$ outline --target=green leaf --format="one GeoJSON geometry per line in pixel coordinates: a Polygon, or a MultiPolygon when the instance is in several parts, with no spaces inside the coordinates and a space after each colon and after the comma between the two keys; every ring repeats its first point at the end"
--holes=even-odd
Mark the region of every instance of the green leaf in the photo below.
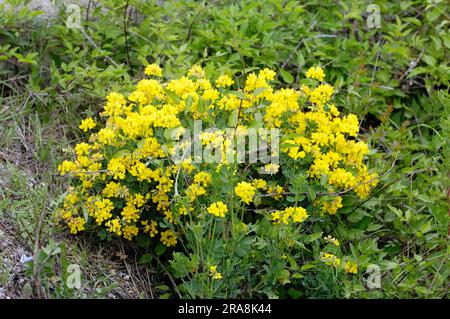
{"type": "Polygon", "coordinates": [[[302,266],[301,269],[303,271],[304,271],[315,268],[316,267],[312,264],[306,264],[302,266]]]}
{"type": "Polygon", "coordinates": [[[229,127],[235,127],[237,125],[238,121],[238,109],[237,111],[236,109],[231,112],[229,117],[228,122],[229,127]]]}
{"type": "Polygon", "coordinates": [[[428,65],[433,66],[436,64],[436,60],[433,56],[425,54],[424,54],[422,58],[422,60],[428,64],[428,65]]]}
{"type": "Polygon", "coordinates": [[[141,264],[150,264],[152,260],[152,258],[153,258],[151,254],[145,253],[147,254],[142,255],[139,259],[138,263],[141,264]]]}
{"type": "Polygon", "coordinates": [[[137,246],[142,247],[140,248],[145,248],[149,246],[151,242],[149,235],[139,234],[135,239],[137,246]]]}
{"type": "Polygon", "coordinates": [[[239,242],[238,247],[237,247],[235,252],[238,257],[243,257],[247,255],[250,252],[252,243],[253,242],[253,238],[246,238],[239,242]]]}
{"type": "Polygon", "coordinates": [[[403,213],[398,208],[391,206],[393,205],[387,204],[386,204],[388,208],[400,218],[402,218],[403,213]]]}
{"type": "Polygon", "coordinates": [[[257,88],[255,89],[253,94],[256,96],[260,95],[262,93],[268,89],[267,87],[259,87],[261,88],[257,88]]]}
{"type": "Polygon", "coordinates": [[[308,194],[311,201],[314,201],[316,198],[316,193],[314,189],[313,188],[309,188],[308,190],[308,194]]]}
{"type": "Polygon", "coordinates": [[[167,249],[166,246],[162,245],[163,244],[158,244],[155,249],[155,252],[157,256],[161,256],[166,250],[167,249]]]}
{"type": "Polygon", "coordinates": [[[294,79],[294,78],[291,74],[286,71],[282,69],[279,69],[280,74],[284,81],[288,84],[289,84],[293,83],[294,79]]]}
{"type": "Polygon", "coordinates": [[[314,233],[309,235],[305,238],[305,242],[308,243],[310,243],[322,237],[323,232],[316,232],[318,233],[314,233]]]}
{"type": "Polygon", "coordinates": [[[28,299],[26,298],[31,298],[33,294],[33,290],[31,285],[29,284],[31,283],[27,283],[23,286],[22,290],[22,294],[23,298],[28,299]]]}
{"type": "Polygon", "coordinates": [[[128,156],[131,153],[129,152],[131,151],[123,149],[125,150],[121,150],[117,152],[112,155],[112,158],[120,158],[128,156]]]}
{"type": "Polygon", "coordinates": [[[361,210],[357,210],[348,216],[347,217],[348,221],[353,222],[351,223],[356,223],[362,219],[363,217],[364,219],[365,213],[361,210]]]}
{"type": "Polygon", "coordinates": [[[241,99],[246,99],[246,96],[244,92],[240,91],[230,91],[229,93],[236,96],[241,99]]]}

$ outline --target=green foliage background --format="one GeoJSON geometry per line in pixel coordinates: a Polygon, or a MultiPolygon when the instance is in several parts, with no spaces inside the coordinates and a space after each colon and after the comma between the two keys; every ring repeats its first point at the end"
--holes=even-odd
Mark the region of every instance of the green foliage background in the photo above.
{"type": "MultiPolygon", "coordinates": [[[[353,112],[362,118],[361,133],[377,152],[371,165],[384,173],[380,184],[367,201],[347,201],[338,216],[347,223],[335,230],[340,239],[352,239],[353,244],[347,248],[356,254],[363,269],[373,262],[381,267],[382,282],[380,289],[366,289],[364,273],[339,283],[331,278],[308,276],[286,289],[283,297],[439,298],[448,296],[449,137],[450,131],[449,60],[450,40],[448,7],[446,1],[375,1],[381,11],[381,28],[368,28],[368,1],[255,1],[173,1],[111,0],[92,1],[89,7],[81,10],[81,29],[67,28],[66,22],[71,13],[62,3],[57,2],[61,13],[49,21],[39,12],[22,8],[23,0],[10,0],[0,6],[0,165],[2,175],[15,177],[9,182],[0,179],[0,218],[11,218],[27,239],[33,233],[42,209],[48,210],[47,225],[52,225],[50,210],[62,191],[63,180],[55,179],[56,165],[65,156],[59,151],[79,138],[78,124],[81,117],[97,114],[108,91],[125,86],[142,77],[144,65],[154,62],[164,66],[169,76],[178,76],[194,63],[203,63],[207,72],[230,72],[238,74],[267,66],[279,73],[278,84],[299,87],[299,81],[306,68],[315,65],[324,66],[328,82],[336,86],[336,104],[347,112],[353,112]],[[31,172],[36,188],[17,180],[18,171],[31,172]],[[29,203],[40,203],[41,210],[29,203]]],[[[46,239],[53,237],[56,227],[42,229],[46,239]]],[[[44,280],[48,274],[33,274],[44,280]]]]}

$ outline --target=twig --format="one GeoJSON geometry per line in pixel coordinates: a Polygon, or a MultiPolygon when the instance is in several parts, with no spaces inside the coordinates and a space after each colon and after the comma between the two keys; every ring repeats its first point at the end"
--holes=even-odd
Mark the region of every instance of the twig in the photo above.
{"type": "Polygon", "coordinates": [[[128,33],[127,34],[128,19],[127,15],[129,3],[129,0],[126,0],[126,2],[124,12],[124,19],[123,23],[124,27],[124,32],[126,51],[128,63],[130,70],[131,75],[134,76],[134,73],[130,57],[129,52],[128,33]]]}
{"type": "MultiPolygon", "coordinates": [[[[95,43],[89,35],[87,34],[83,28],[83,27],[80,26],[80,30],[81,32],[90,44],[96,49],[100,49],[95,43]]],[[[106,55],[105,54],[105,58],[112,63],[115,67],[119,67],[119,65],[110,57],[106,55]]]]}
{"type": "Polygon", "coordinates": [[[89,20],[90,7],[91,5],[92,0],[89,0],[86,12],[86,14],[85,19],[87,23],[89,20]]]}
{"type": "Polygon", "coordinates": [[[400,76],[398,80],[401,81],[416,67],[421,59],[423,54],[424,54],[425,48],[423,48],[420,53],[418,57],[414,60],[410,62],[408,69],[400,76]]]}
{"type": "Polygon", "coordinates": [[[182,296],[177,286],[169,272],[166,269],[163,265],[159,258],[160,257],[155,256],[155,258],[160,266],[161,266],[171,282],[174,288],[180,299],[182,299],[182,296]]]}
{"type": "Polygon", "coordinates": [[[196,14],[190,24],[188,28],[188,32],[187,34],[186,41],[187,43],[190,39],[192,34],[192,29],[195,22],[201,13],[206,7],[202,7],[196,14]]]}

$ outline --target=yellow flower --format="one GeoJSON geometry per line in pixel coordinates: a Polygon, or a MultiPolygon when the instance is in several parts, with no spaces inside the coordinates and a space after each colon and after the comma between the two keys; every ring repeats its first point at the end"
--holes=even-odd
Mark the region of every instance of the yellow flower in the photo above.
{"type": "Polygon", "coordinates": [[[310,92],[309,97],[309,101],[317,106],[322,106],[330,100],[334,92],[334,88],[331,85],[327,84],[322,84],[310,92]]]}
{"type": "Polygon", "coordinates": [[[322,210],[327,212],[332,215],[335,215],[338,209],[343,207],[342,202],[342,197],[338,196],[337,196],[331,201],[327,201],[323,202],[322,206],[322,210]]]}
{"type": "Polygon", "coordinates": [[[197,197],[207,194],[205,188],[196,184],[191,184],[185,191],[186,195],[188,196],[189,200],[191,203],[194,202],[197,197]]]}
{"type": "Polygon", "coordinates": [[[150,64],[146,66],[144,73],[149,76],[154,76],[161,77],[162,75],[162,69],[156,64],[150,64]]]}
{"type": "Polygon", "coordinates": [[[303,222],[309,217],[306,211],[303,207],[290,207],[285,209],[285,213],[289,213],[292,217],[292,221],[297,223],[301,223],[303,222]]]}
{"type": "Polygon", "coordinates": [[[109,232],[114,233],[118,236],[121,236],[122,234],[120,220],[119,218],[114,218],[116,219],[112,219],[106,222],[105,225],[107,228],[109,232]]]}
{"type": "Polygon", "coordinates": [[[317,66],[318,67],[311,67],[306,73],[306,77],[309,78],[315,79],[319,81],[323,81],[325,75],[323,70],[321,67],[317,66]]]}
{"type": "Polygon", "coordinates": [[[89,151],[89,149],[92,147],[88,144],[83,142],[78,144],[75,147],[75,151],[78,157],[79,156],[87,155],[89,151]]]}
{"type": "Polygon", "coordinates": [[[126,206],[122,209],[121,215],[122,215],[124,220],[128,223],[134,222],[138,221],[140,217],[139,215],[139,211],[133,204],[133,203],[128,202],[126,206]]]}
{"type": "Polygon", "coordinates": [[[326,264],[332,266],[336,268],[339,267],[341,261],[338,257],[333,254],[329,253],[325,253],[321,252],[319,257],[321,261],[322,261],[326,264]]]}
{"type": "Polygon", "coordinates": [[[239,182],[235,188],[235,193],[244,203],[249,204],[253,201],[253,197],[255,194],[256,190],[254,186],[247,182],[239,182]]]}
{"type": "Polygon", "coordinates": [[[96,124],[93,119],[89,117],[90,118],[83,119],[79,127],[82,130],[86,132],[89,130],[93,129],[96,125],[96,124]]]}
{"type": "Polygon", "coordinates": [[[267,80],[274,80],[275,76],[276,76],[276,72],[267,68],[264,68],[261,72],[260,70],[259,76],[267,80]]]}
{"type": "Polygon", "coordinates": [[[268,163],[270,164],[265,165],[263,170],[265,174],[266,173],[272,175],[277,173],[279,171],[280,165],[278,164],[272,163],[268,163]]]}
{"type": "Polygon", "coordinates": [[[331,235],[327,235],[329,236],[325,237],[325,241],[332,244],[336,246],[339,246],[340,245],[339,241],[335,238],[334,239],[331,235]]]}
{"type": "Polygon", "coordinates": [[[282,212],[278,211],[275,211],[271,213],[271,218],[273,222],[278,223],[281,221],[281,216],[282,212]]]}
{"type": "Polygon", "coordinates": [[[309,217],[305,209],[301,207],[289,207],[282,211],[276,211],[272,213],[271,212],[272,221],[276,223],[282,223],[287,225],[290,221],[298,223],[302,223],[303,222],[309,217]]]}
{"type": "Polygon", "coordinates": [[[357,184],[357,180],[356,179],[351,172],[345,170],[345,169],[341,168],[337,168],[329,173],[329,179],[328,181],[330,185],[332,185],[346,189],[347,189],[351,188],[357,184]]]}
{"type": "Polygon", "coordinates": [[[379,181],[378,178],[378,174],[374,173],[375,174],[369,174],[366,166],[362,166],[359,170],[357,179],[356,184],[355,191],[360,198],[363,199],[367,198],[369,194],[371,189],[377,185],[379,181]]]}
{"type": "Polygon", "coordinates": [[[265,190],[267,189],[267,182],[265,180],[261,179],[256,179],[252,181],[252,185],[256,188],[258,189],[265,190]]]}
{"type": "Polygon", "coordinates": [[[68,223],[68,225],[70,229],[70,233],[72,234],[76,234],[79,232],[84,230],[85,220],[86,219],[79,217],[75,217],[77,218],[71,218],[68,223]]]}
{"type": "Polygon", "coordinates": [[[182,206],[184,207],[180,207],[178,211],[180,215],[188,215],[188,211],[187,211],[186,207],[182,206]]]}
{"type": "Polygon", "coordinates": [[[207,210],[209,214],[213,215],[217,217],[224,217],[228,210],[227,206],[221,201],[219,201],[210,205],[207,210]]]}
{"type": "Polygon", "coordinates": [[[122,187],[120,183],[117,183],[112,181],[105,185],[104,189],[102,191],[103,196],[107,197],[108,198],[114,197],[118,197],[122,194],[121,193],[125,195],[127,193],[125,187],[122,187]]]}
{"type": "Polygon", "coordinates": [[[113,176],[114,179],[124,179],[125,177],[126,167],[123,158],[114,158],[109,161],[107,168],[108,170],[108,174],[113,176]]]}
{"type": "Polygon", "coordinates": [[[166,246],[168,247],[175,246],[177,242],[176,236],[172,230],[167,230],[163,232],[162,231],[160,241],[166,246]]]}
{"type": "Polygon", "coordinates": [[[205,77],[205,72],[201,66],[197,65],[193,65],[188,71],[188,76],[194,76],[198,78],[202,78],[205,77]]]}
{"type": "Polygon", "coordinates": [[[157,226],[157,222],[153,220],[152,220],[149,225],[148,221],[141,221],[141,223],[144,227],[144,233],[148,233],[151,238],[152,236],[152,238],[156,236],[156,234],[158,234],[157,226]]]}
{"type": "Polygon", "coordinates": [[[202,95],[203,100],[207,101],[209,100],[213,102],[217,100],[219,97],[219,91],[218,91],[214,89],[208,89],[203,93],[203,97],[202,95]]]}
{"type": "Polygon", "coordinates": [[[137,227],[134,225],[127,224],[122,230],[123,234],[123,237],[128,240],[132,240],[133,238],[133,237],[137,236],[137,235],[139,231],[138,227],[137,227]]]}
{"type": "Polygon", "coordinates": [[[138,181],[144,181],[152,179],[154,179],[157,177],[157,173],[153,170],[147,167],[146,164],[139,161],[135,161],[137,162],[132,166],[129,169],[130,174],[136,177],[137,177],[138,181]]]}
{"type": "Polygon", "coordinates": [[[107,128],[109,127],[101,129],[98,133],[98,138],[99,142],[106,145],[110,144],[114,144],[113,143],[116,137],[116,134],[114,130],[110,128],[107,128]]]}
{"type": "Polygon", "coordinates": [[[276,185],[274,186],[270,186],[267,191],[267,194],[271,196],[276,200],[278,200],[282,199],[282,194],[284,191],[283,187],[279,186],[280,185],[276,185]]]}
{"type": "Polygon", "coordinates": [[[357,274],[358,270],[358,266],[357,263],[354,263],[350,261],[346,261],[344,267],[345,272],[348,273],[353,274],[357,274]]]}
{"type": "Polygon", "coordinates": [[[69,193],[65,196],[64,201],[64,206],[65,208],[69,208],[75,204],[79,201],[79,198],[77,194],[73,193],[69,193]]]}
{"type": "Polygon", "coordinates": [[[124,111],[124,106],[126,105],[126,101],[123,95],[119,93],[115,92],[111,92],[107,97],[107,102],[104,108],[104,115],[113,117],[122,115],[124,111]]]}
{"type": "Polygon", "coordinates": [[[67,175],[65,174],[76,172],[78,169],[75,163],[65,160],[58,166],[58,171],[59,171],[61,175],[67,175]]]}
{"type": "Polygon", "coordinates": [[[103,221],[110,219],[112,215],[111,211],[115,208],[112,202],[108,199],[102,199],[100,200],[95,201],[92,215],[99,226],[103,221]]]}
{"type": "Polygon", "coordinates": [[[215,265],[211,265],[209,268],[209,276],[216,280],[219,280],[223,278],[220,272],[217,271],[217,266],[215,265]]]}
{"type": "Polygon", "coordinates": [[[210,184],[212,180],[211,175],[207,172],[202,171],[200,172],[199,172],[194,176],[193,183],[201,185],[205,187],[209,185],[210,184]]]}
{"type": "Polygon", "coordinates": [[[234,82],[230,76],[226,75],[222,75],[218,77],[215,83],[217,87],[224,87],[231,86],[234,82]]]}

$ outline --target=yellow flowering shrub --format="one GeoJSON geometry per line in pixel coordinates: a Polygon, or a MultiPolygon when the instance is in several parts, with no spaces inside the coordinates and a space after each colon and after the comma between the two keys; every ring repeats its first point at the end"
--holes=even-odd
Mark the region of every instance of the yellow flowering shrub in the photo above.
{"type": "MultiPolygon", "coordinates": [[[[188,231],[184,226],[195,220],[229,221],[231,236],[238,234],[246,236],[258,220],[267,220],[273,229],[283,229],[292,225],[291,232],[304,232],[302,224],[310,224],[319,219],[333,220],[343,206],[345,196],[350,195],[365,199],[378,182],[377,174],[370,171],[364,161],[370,153],[369,145],[358,138],[359,120],[355,114],[342,114],[331,101],[334,93],[334,87],[324,82],[325,74],[322,68],[314,67],[308,70],[300,88],[274,88],[276,73],[268,69],[248,74],[245,80],[238,83],[229,75],[210,76],[198,65],[193,66],[186,75],[177,79],[163,80],[163,70],[153,63],[145,68],[146,78],[138,82],[134,91],[128,93],[110,92],[98,119],[85,118],[78,127],[87,134],[85,141],[75,145],[72,158],[62,162],[59,167],[60,174],[72,176],[72,182],[59,213],[60,218],[66,222],[72,234],[94,229],[104,238],[115,236],[131,240],[138,237],[149,237],[157,244],[176,249],[188,231]],[[258,131],[275,130],[279,133],[279,150],[271,149],[269,156],[278,158],[277,162],[257,161],[248,163],[236,161],[237,152],[226,149],[246,137],[251,129],[258,131]],[[217,150],[218,160],[214,162],[197,159],[191,148],[196,137],[202,150],[217,150]],[[190,140],[183,140],[183,136],[194,127],[195,121],[202,121],[202,130],[190,140]]],[[[321,251],[316,260],[334,268],[341,267],[341,258],[326,251],[321,251]]],[[[224,269],[220,274],[212,264],[205,278],[221,279],[227,273],[224,269]]],[[[357,273],[357,263],[345,261],[345,272],[353,274],[357,273]]],[[[340,247],[338,239],[328,235],[324,241],[336,250],[340,247]]],[[[283,245],[290,249],[296,246],[296,239],[284,236],[283,245]]],[[[262,141],[273,142],[275,138],[261,135],[262,141]]]]}

